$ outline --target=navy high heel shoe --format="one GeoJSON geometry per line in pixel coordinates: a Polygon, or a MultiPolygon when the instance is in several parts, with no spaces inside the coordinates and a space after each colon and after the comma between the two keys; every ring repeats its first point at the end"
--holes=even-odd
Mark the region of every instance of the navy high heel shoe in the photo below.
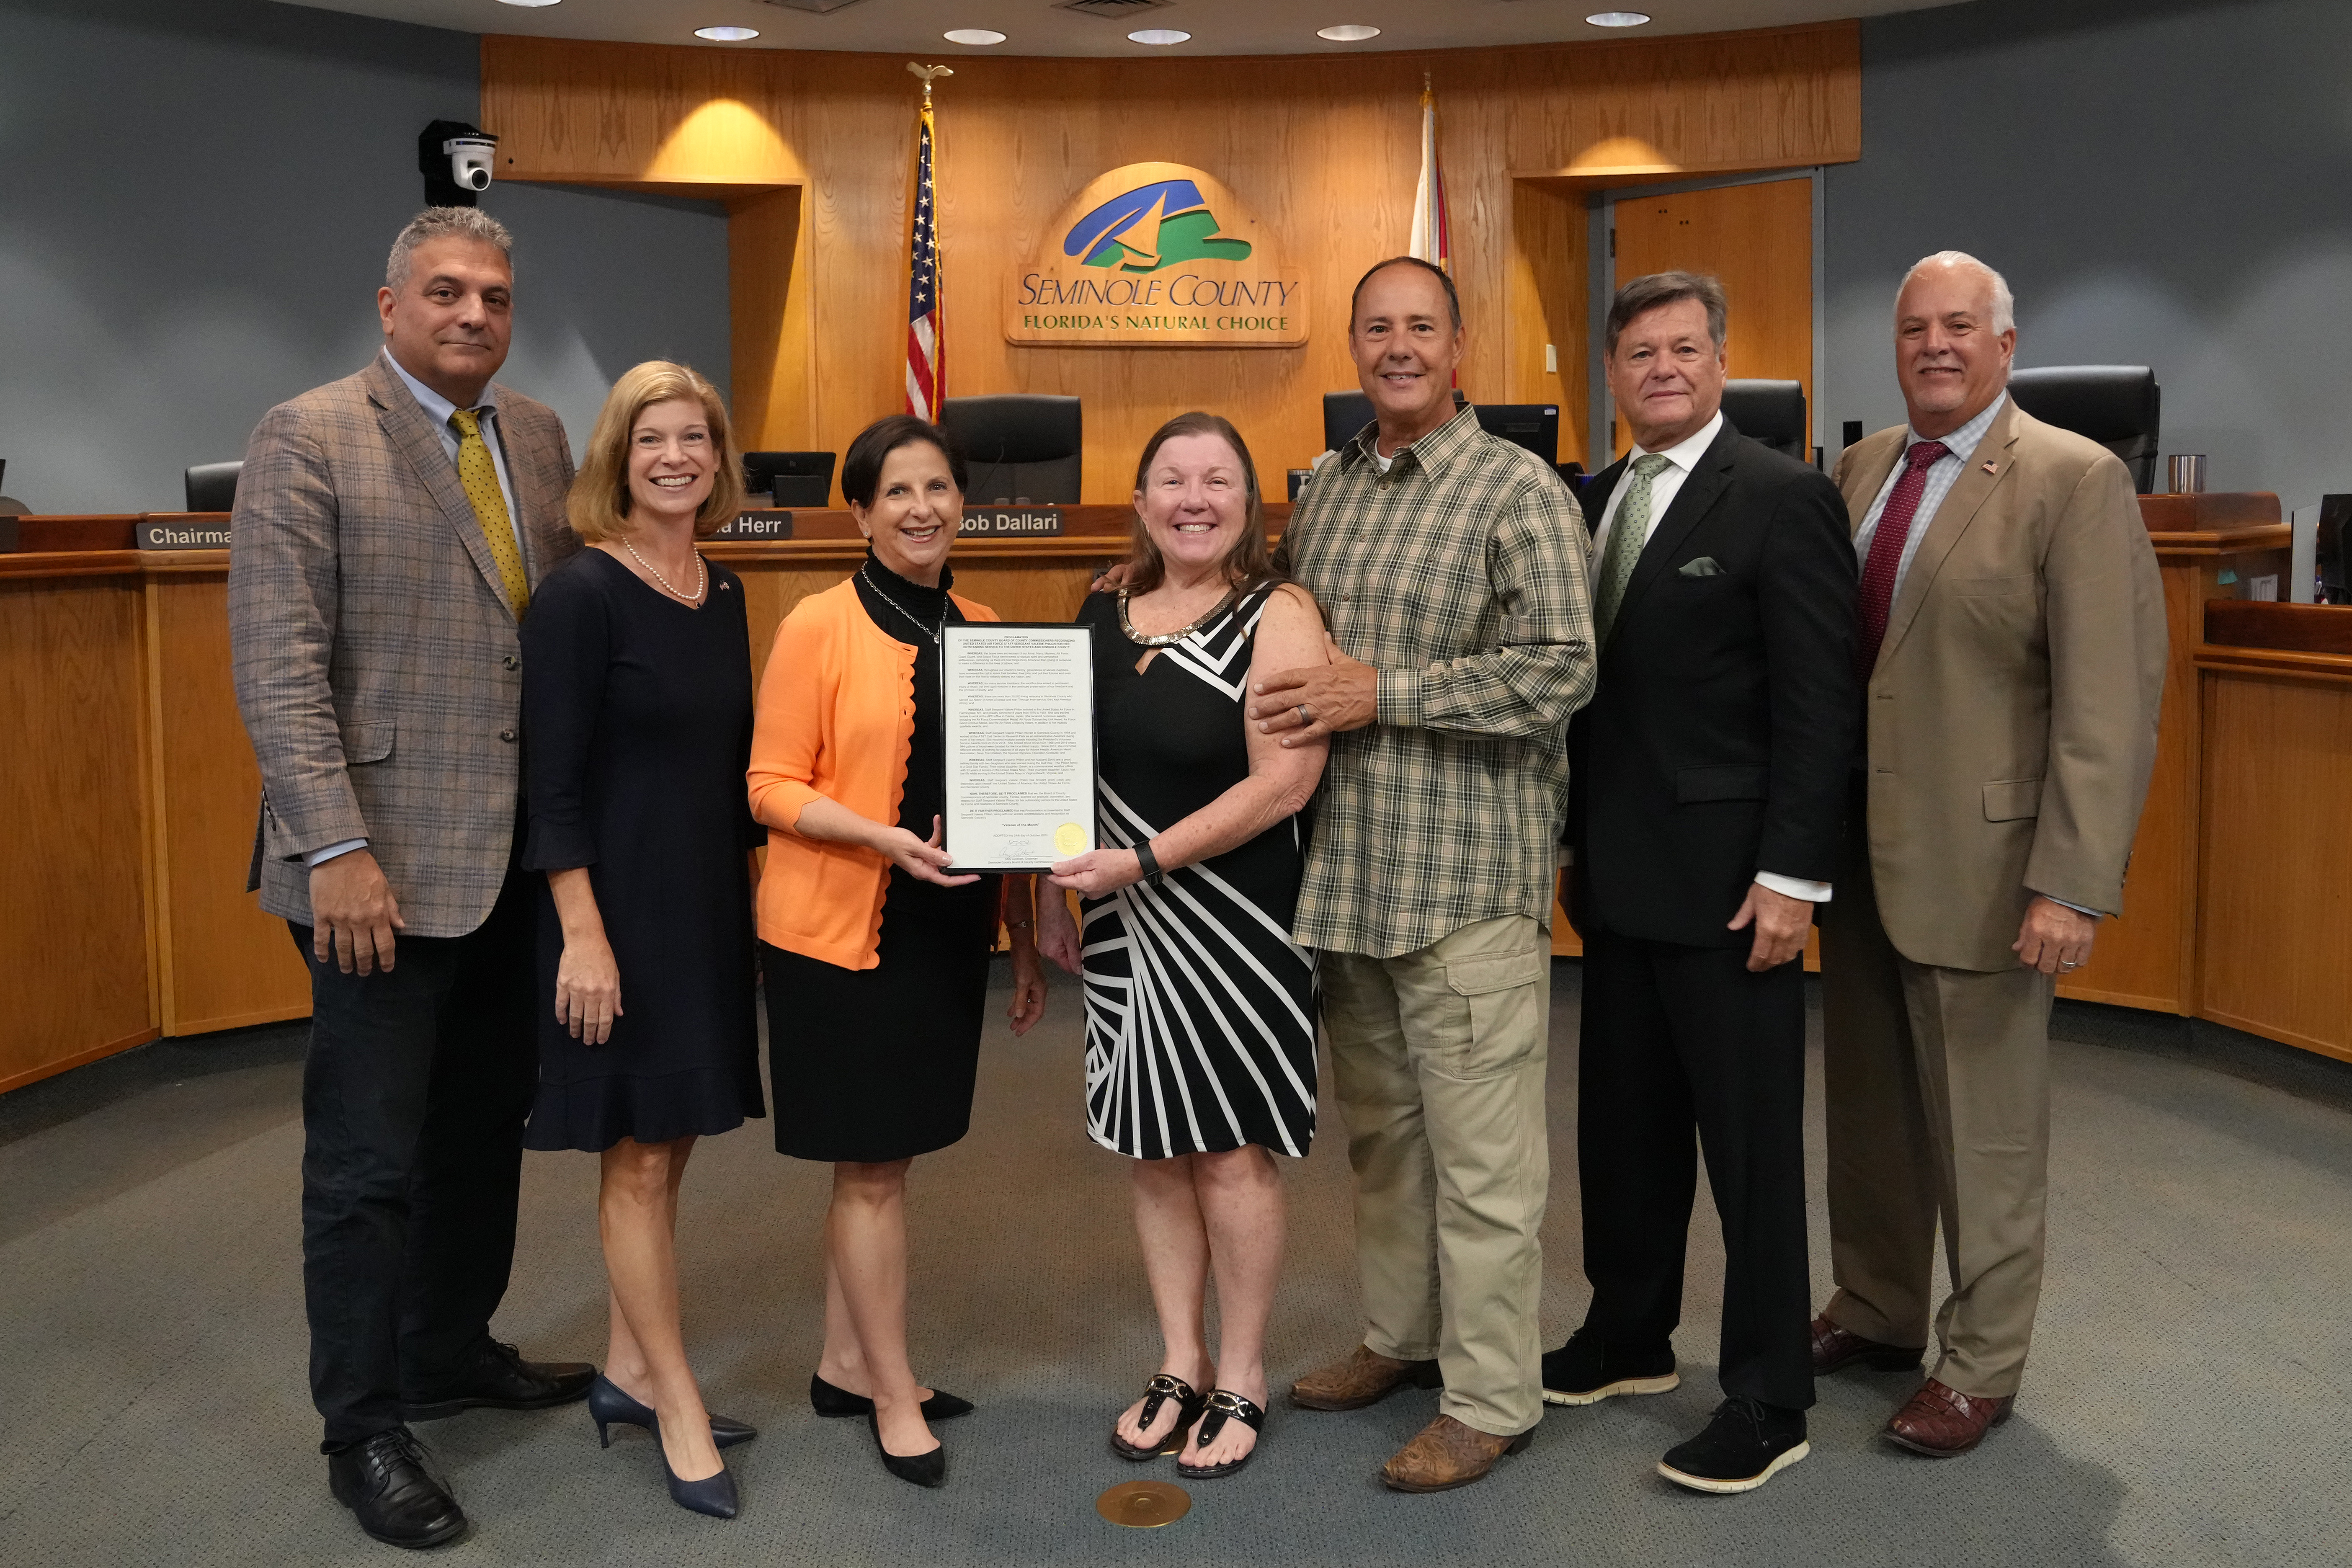
{"type": "MultiPolygon", "coordinates": [[[[638,1426],[650,1431],[656,1427],[655,1411],[624,1392],[600,1373],[592,1384],[587,1399],[588,1411],[598,1430],[601,1447],[610,1447],[608,1426],[614,1423],[638,1426]]],[[[709,1416],[714,1445],[721,1450],[756,1438],[757,1429],[744,1423],[714,1414],[709,1416]]]]}
{"type": "Polygon", "coordinates": [[[677,1506],[709,1517],[732,1520],[739,1513],[740,1500],[733,1475],[724,1468],[711,1477],[691,1481],[681,1479],[668,1464],[666,1449],[661,1447],[657,1418],[650,1426],[661,1461],[669,1494],[677,1506]]]}
{"type": "MultiPolygon", "coordinates": [[[[824,1417],[852,1417],[872,1414],[874,1407],[871,1398],[856,1394],[830,1383],[814,1373],[810,1383],[810,1402],[814,1414],[824,1417]]],[[[975,1406],[970,1402],[953,1394],[936,1389],[931,1397],[922,1402],[920,1408],[926,1421],[939,1421],[971,1413],[975,1406]]]]}

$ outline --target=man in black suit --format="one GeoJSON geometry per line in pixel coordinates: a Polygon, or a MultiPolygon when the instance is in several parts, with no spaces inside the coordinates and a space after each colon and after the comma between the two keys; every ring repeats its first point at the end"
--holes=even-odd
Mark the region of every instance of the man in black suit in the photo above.
{"type": "Polygon", "coordinates": [[[1582,1328],[1542,1362],[1546,1401],[1573,1405],[1678,1385],[1670,1337],[1679,1320],[1685,1236],[1696,1187],[1695,1131],[1722,1225],[1727,1259],[1719,1374],[1726,1397],[1704,1432],[1670,1450],[1657,1468],[1670,1480],[1706,1492],[1749,1491],[1807,1454],[1804,1410],[1812,1404],[1801,1121],[1805,1020],[1801,953],[1814,903],[1829,899],[1860,714],[1853,638],[1857,572],[1840,494],[1825,476],[1742,437],[1722,416],[1727,303],[1715,279],[1672,271],[1634,279],[1617,293],[1607,321],[1608,376],[1634,447],[1586,488],[1583,511],[1597,521],[1591,577],[1601,658],[1595,697],[1570,725],[1570,913],[1584,942],[1578,1147],[1587,1276],[1595,1292],[1582,1328]]]}

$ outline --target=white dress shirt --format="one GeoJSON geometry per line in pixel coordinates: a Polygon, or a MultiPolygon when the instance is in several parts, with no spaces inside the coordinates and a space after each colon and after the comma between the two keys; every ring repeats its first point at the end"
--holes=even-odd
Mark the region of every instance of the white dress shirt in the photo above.
{"type": "MultiPolygon", "coordinates": [[[[382,357],[408,389],[436,429],[453,469],[457,464],[462,438],[449,420],[457,406],[409,374],[386,347],[382,357]]],[[[479,405],[478,426],[492,459],[510,527],[515,531],[518,551],[521,549],[519,516],[499,434],[495,403],[486,395],[479,405]]],[[[311,867],[366,846],[368,841],[363,837],[341,841],[306,854],[306,865],[311,867]]]]}
{"type": "MultiPolygon", "coordinates": [[[[1699,431],[1657,454],[1665,458],[1668,465],[1652,477],[1649,532],[1643,541],[1645,545],[1693,469],[1719,434],[1725,421],[1719,410],[1699,431]]],[[[1648,454],[1648,449],[1635,444],[1628,454],[1626,473],[1612,489],[1595,531],[1591,555],[1591,565],[1597,570],[1631,479],[1631,460],[1648,454]]],[[[1753,878],[1757,884],[1786,897],[1818,903],[1830,901],[1834,889],[1831,883],[1811,881],[1759,869],[1753,878]]]]}

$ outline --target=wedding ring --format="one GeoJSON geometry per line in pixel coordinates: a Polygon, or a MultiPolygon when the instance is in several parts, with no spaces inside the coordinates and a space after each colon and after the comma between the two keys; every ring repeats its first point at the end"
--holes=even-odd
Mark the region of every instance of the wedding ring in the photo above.
{"type": "Polygon", "coordinates": [[[1296,710],[1299,716],[1302,725],[1310,725],[1314,722],[1313,718],[1305,705],[1297,705],[1296,710]]]}
{"type": "Polygon", "coordinates": [[[2072,971],[2077,969],[2082,965],[2077,962],[2060,961],[2059,968],[2063,971],[2072,971]]]}

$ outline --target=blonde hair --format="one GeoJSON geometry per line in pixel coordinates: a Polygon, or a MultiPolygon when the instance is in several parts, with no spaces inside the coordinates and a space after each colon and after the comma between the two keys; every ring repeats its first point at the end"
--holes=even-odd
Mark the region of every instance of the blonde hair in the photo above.
{"type": "Polygon", "coordinates": [[[581,538],[591,542],[618,540],[629,532],[628,450],[635,425],[646,408],[667,401],[690,400],[699,403],[709,428],[714,465],[711,492],[696,512],[695,537],[708,539],[740,511],[745,493],[741,465],[723,399],[711,384],[689,367],[670,362],[652,361],[637,364],[618,378],[599,414],[567,501],[569,524],[581,538]]]}

